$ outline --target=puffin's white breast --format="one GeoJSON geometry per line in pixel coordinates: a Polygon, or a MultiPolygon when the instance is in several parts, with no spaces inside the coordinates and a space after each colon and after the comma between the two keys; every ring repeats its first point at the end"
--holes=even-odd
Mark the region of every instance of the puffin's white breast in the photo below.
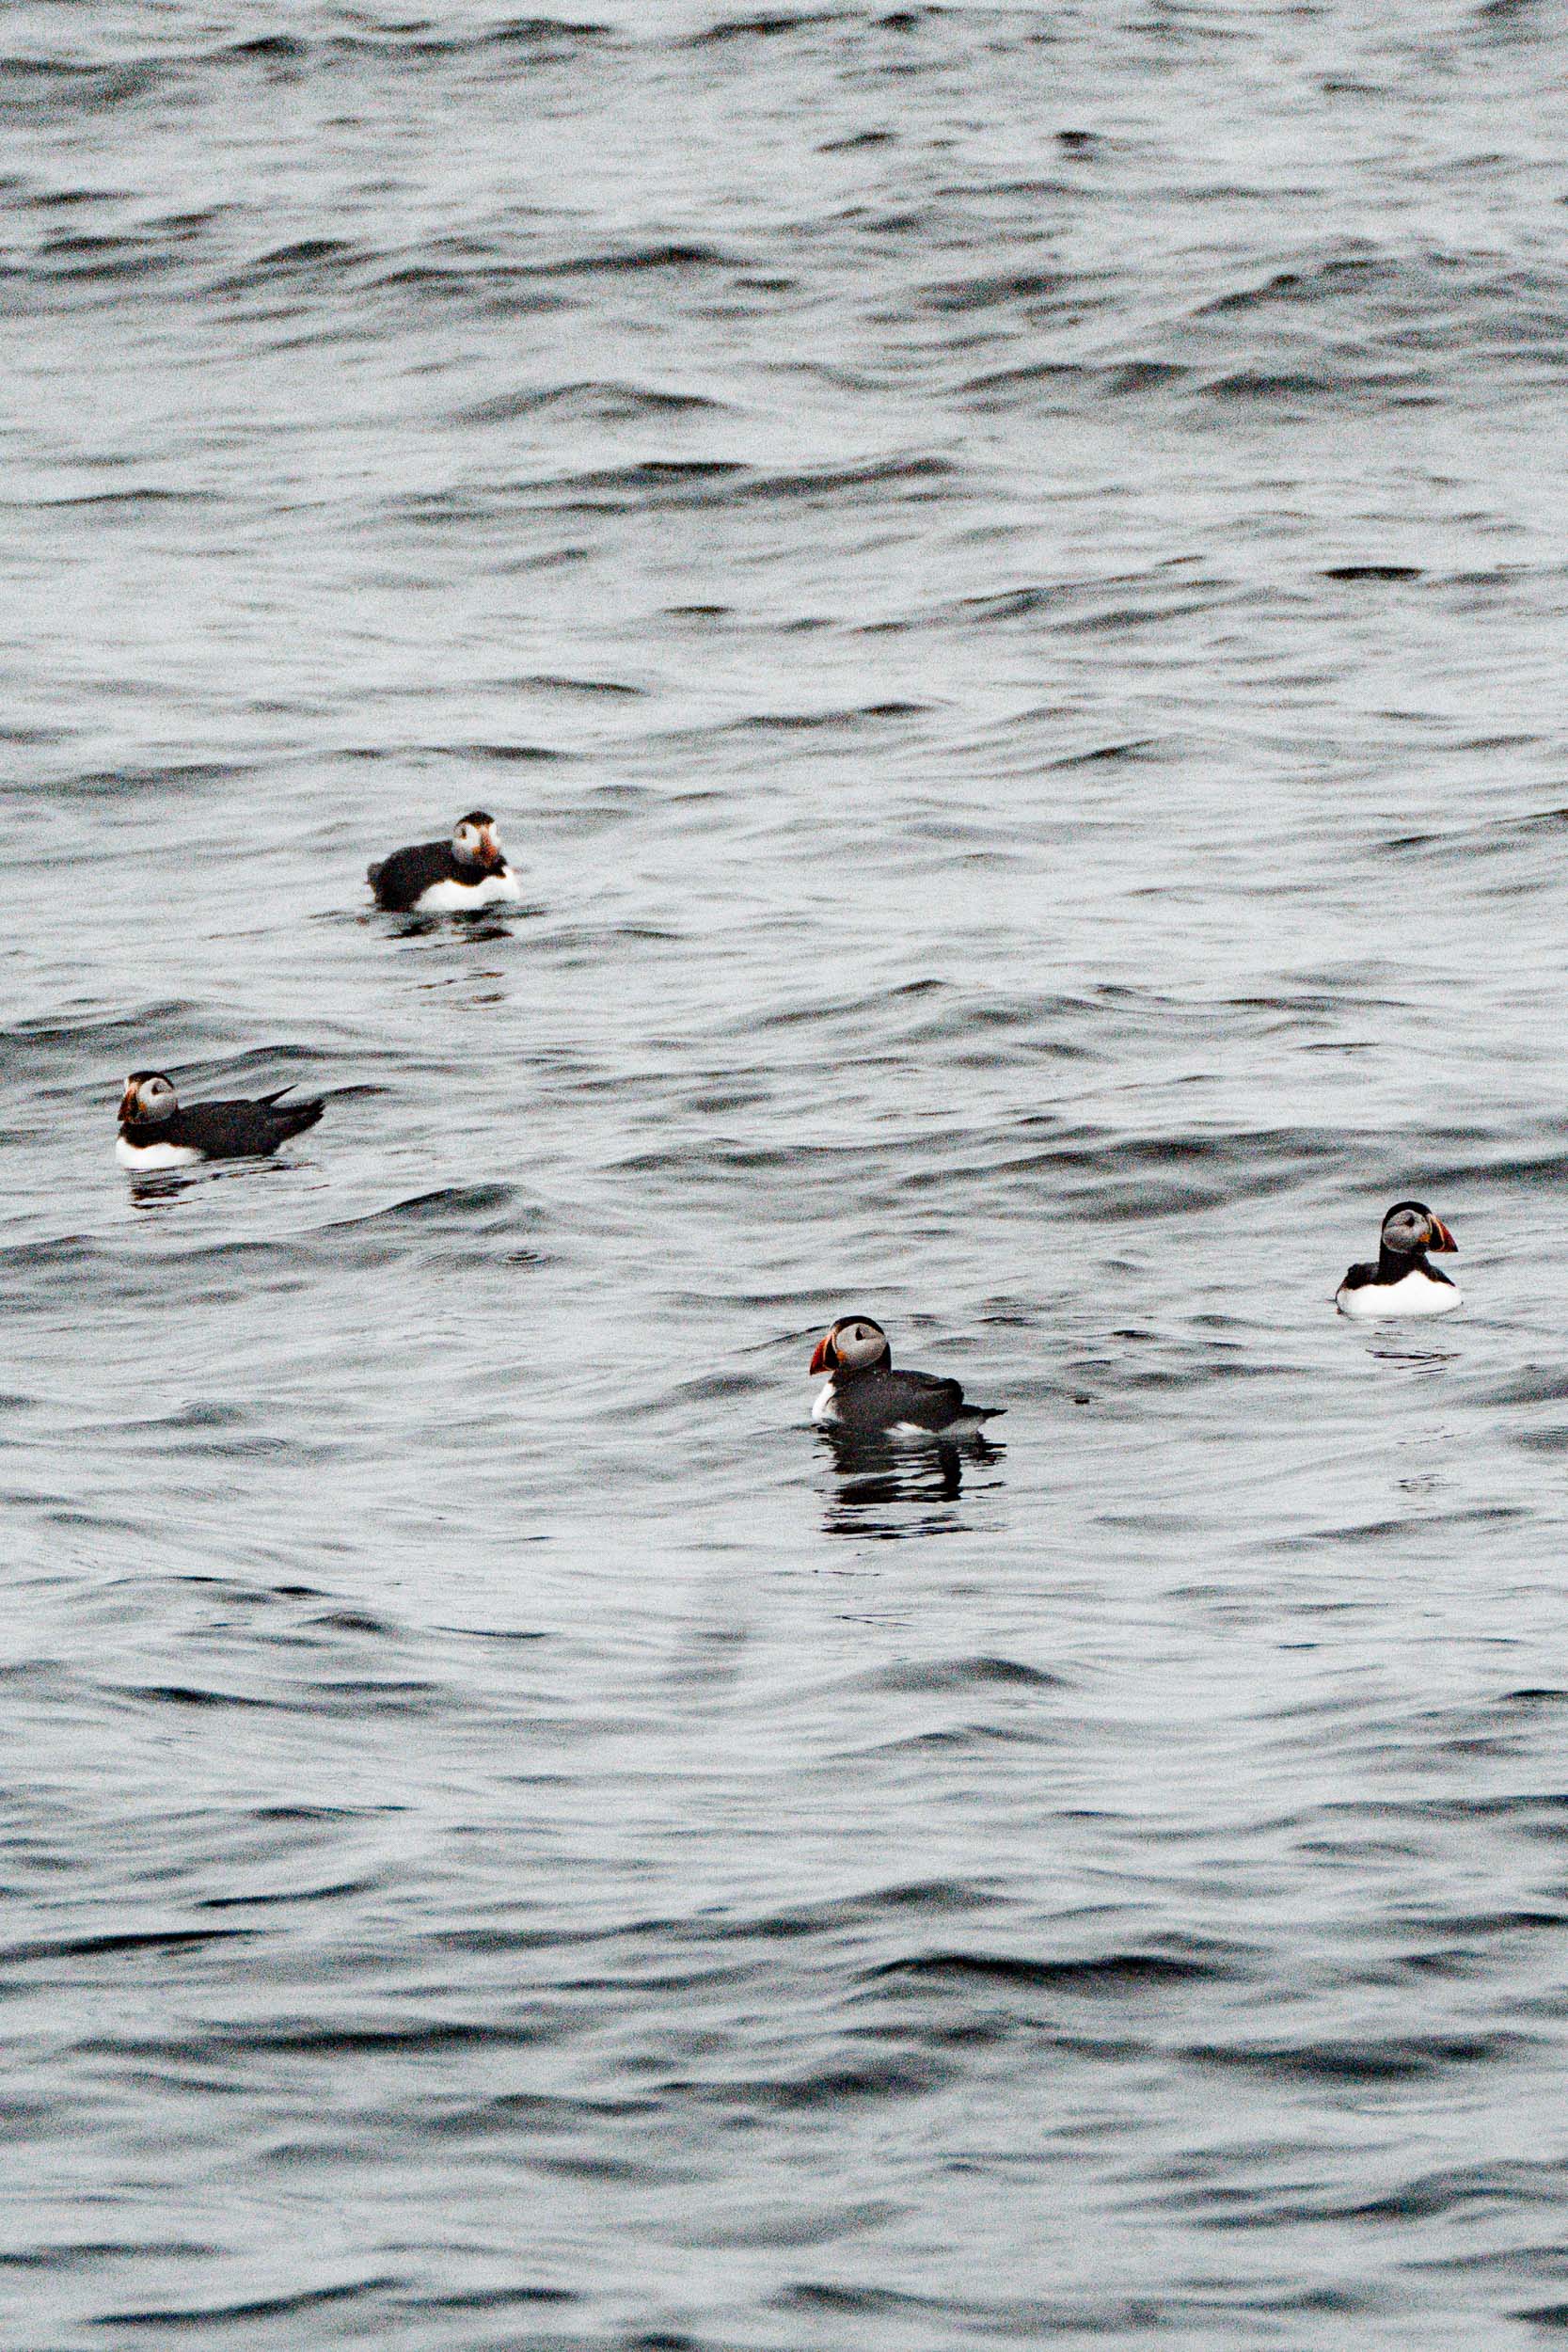
{"type": "Polygon", "coordinates": [[[841,1419],[834,1390],[834,1382],[831,1377],[819,1392],[814,1402],[811,1414],[812,1422],[819,1425],[835,1423],[841,1419]]]}
{"type": "Polygon", "coordinates": [[[1392,1284],[1369,1283],[1354,1289],[1340,1287],[1336,1302],[1341,1313],[1352,1319],[1370,1320],[1392,1316],[1432,1315],[1449,1312],[1462,1303],[1462,1293],[1452,1282],[1434,1280],[1430,1274],[1415,1269],[1392,1284]]]}
{"type": "Polygon", "coordinates": [[[121,1136],[117,1138],[115,1149],[117,1158],[121,1166],[138,1172],[152,1172],[188,1166],[201,1161],[203,1154],[194,1147],[160,1142],[139,1147],[121,1136]]]}
{"type": "Polygon", "coordinates": [[[472,886],[450,878],[429,885],[415,903],[415,912],[447,912],[472,911],[493,903],[519,900],[521,895],[519,882],[514,873],[508,871],[504,873],[486,873],[472,886]]]}

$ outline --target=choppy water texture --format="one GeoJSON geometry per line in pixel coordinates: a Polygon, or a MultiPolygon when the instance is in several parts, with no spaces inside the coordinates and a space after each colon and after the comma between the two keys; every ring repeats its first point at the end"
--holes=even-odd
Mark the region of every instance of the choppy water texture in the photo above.
{"type": "Polygon", "coordinates": [[[593,0],[591,23],[426,0],[426,9],[13,3],[0,23],[5,338],[2,1365],[6,2352],[151,2344],[927,2352],[1006,2343],[1492,2349],[1568,2323],[1568,1347],[1564,1336],[1564,377],[1568,371],[1567,13],[1555,3],[715,8],[722,0],[593,0]],[[812,1336],[848,1306],[1008,1413],[992,1458],[836,1461],[806,1426],[812,1336]],[[318,1083],[328,1116],[283,1162],[134,1192],[110,1159],[119,1080],[151,1064],[195,1093],[318,1083]],[[364,864],[487,804],[528,877],[515,917],[420,929],[365,912],[364,864]],[[1416,1192],[1457,1230],[1465,1314],[1409,1337],[1343,1327],[1328,1301],[1390,1199],[1416,1192]]]}

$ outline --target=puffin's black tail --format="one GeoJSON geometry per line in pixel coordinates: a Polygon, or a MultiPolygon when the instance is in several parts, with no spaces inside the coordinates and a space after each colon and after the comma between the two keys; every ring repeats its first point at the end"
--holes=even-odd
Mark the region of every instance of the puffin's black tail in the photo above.
{"type": "Polygon", "coordinates": [[[272,1110],[281,1131],[280,1140],[298,1134],[317,1124],[325,1114],[325,1100],[321,1098],[308,1098],[295,1103],[284,1104],[281,1098],[293,1089],[286,1088],[262,1098],[272,1110]]]}

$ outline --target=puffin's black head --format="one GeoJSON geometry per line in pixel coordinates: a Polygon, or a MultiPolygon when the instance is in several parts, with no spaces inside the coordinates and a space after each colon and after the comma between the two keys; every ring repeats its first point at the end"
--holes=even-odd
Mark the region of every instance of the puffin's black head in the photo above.
{"type": "Polygon", "coordinates": [[[487,871],[503,868],[506,861],[496,833],[496,819],[484,811],[473,811],[459,819],[452,836],[452,853],[461,864],[476,866],[487,871]]]}
{"type": "Polygon", "coordinates": [[[883,1328],[870,1316],[856,1315],[840,1318],[817,1344],[810,1362],[810,1373],[867,1370],[889,1357],[889,1344],[883,1328]]]}
{"type": "Polygon", "coordinates": [[[1423,1204],[1416,1201],[1401,1201],[1389,1209],[1383,1221],[1381,1238],[1383,1249],[1395,1257],[1413,1257],[1426,1250],[1453,1251],[1458,1247],[1449,1228],[1423,1204]]]}
{"type": "Polygon", "coordinates": [[[120,1123],[159,1121],[172,1117],[178,1107],[175,1089],[166,1074],[145,1071],[131,1073],[126,1080],[119,1110],[120,1123]]]}

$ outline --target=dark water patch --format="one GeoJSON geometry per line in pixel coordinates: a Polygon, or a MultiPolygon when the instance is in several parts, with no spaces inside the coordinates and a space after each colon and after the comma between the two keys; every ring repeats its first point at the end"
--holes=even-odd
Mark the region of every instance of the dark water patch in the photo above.
{"type": "MultiPolygon", "coordinates": [[[[800,2281],[773,2294],[769,2306],[802,2315],[856,2317],[870,2326],[879,2319],[901,2321],[906,2330],[922,2322],[920,2341],[946,2344],[959,2328],[965,2336],[1032,2343],[1101,2339],[1130,2344],[1187,2338],[1194,2343],[1220,2342],[1233,2328],[1239,2300],[1233,2291],[1119,2292],[1092,2289],[1080,2293],[1037,2292],[984,2297],[967,2279],[961,2290],[929,2296],[898,2286],[824,2280],[800,2281]]],[[[1342,2290],[1315,2288],[1301,2295],[1272,2296],[1253,2288],[1246,2296],[1249,2310],[1286,2312],[1297,2308],[1313,2314],[1381,2310],[1384,2298],[1342,2290]]]]}
{"type": "Polygon", "coordinates": [[[0,1248],[0,1263],[14,1282],[26,1284],[41,1276],[43,1286],[61,1281],[70,1282],[89,1271],[113,1264],[114,1253],[95,1237],[70,1234],[0,1248]]]}
{"type": "MultiPolygon", "coordinates": [[[[219,2050],[307,2057],[427,2057],[464,2052],[530,2048],[560,2032],[553,2012],[542,2008],[525,2017],[478,2021],[462,2017],[422,2014],[418,2017],[354,2020],[339,2017],[261,2020],[217,2026],[212,2038],[219,2050]]],[[[178,2057],[184,2044],[135,2042],[139,2055],[178,2057]]],[[[625,2112],[641,2112],[635,2102],[626,2102],[625,2112]]]]}
{"type": "Polygon", "coordinates": [[[613,679],[587,678],[541,674],[522,676],[515,683],[524,691],[599,699],[637,700],[644,698],[648,690],[613,679]]]}
{"type": "MultiPolygon", "coordinates": [[[[229,786],[255,771],[250,763],[240,758],[218,761],[172,761],[166,765],[130,765],[96,771],[86,771],[59,779],[52,788],[71,796],[110,799],[140,797],[152,791],[185,791],[201,787],[229,786]]],[[[140,490],[124,494],[132,500],[140,500],[155,494],[140,490]]]]}
{"type": "Polygon", "coordinates": [[[211,2242],[193,2239],[77,2239],[45,2244],[24,2249],[0,2249],[0,2269],[58,2268],[63,2270],[124,2259],[182,2261],[200,2261],[211,2258],[215,2250],[211,2242]]]}
{"type": "Polygon", "coordinates": [[[539,414],[594,421],[612,422],[723,412],[729,404],[710,394],[614,381],[584,381],[576,383],[529,386],[487,398],[455,412],[459,421],[481,424],[502,423],[539,414]]]}
{"type": "Polygon", "coordinates": [[[249,1708],[275,1709],[288,1707],[289,1701],[259,1694],[182,1684],[126,1684],[118,1686],[119,1696],[153,1705],[197,1709],[249,1708]]]}
{"type": "Polygon", "coordinates": [[[1108,605],[1091,612],[1058,615],[1047,625],[1055,632],[1066,635],[1101,636],[1122,633],[1178,623],[1196,613],[1210,612],[1221,601],[1236,601],[1236,591],[1207,594],[1185,599],[1169,597],[1158,602],[1148,601],[1126,605],[1108,605]]]}
{"type": "MultiPolygon", "coordinates": [[[[763,470],[730,459],[648,459],[618,467],[578,471],[530,485],[527,501],[550,502],[559,513],[610,504],[743,508],[753,505],[804,506],[876,489],[919,501],[940,495],[935,485],[948,481],[956,469],[947,460],[914,455],[849,466],[763,470]]],[[[475,521],[492,502],[448,495],[442,502],[459,520],[475,521]]],[[[433,514],[427,517],[413,509],[416,518],[445,519],[433,514]]]]}
{"type": "Polygon", "coordinates": [[[435,1629],[464,1639],[508,1644],[546,1641],[554,1638],[549,1632],[537,1629],[508,1627],[465,1626],[441,1626],[435,1629]]]}
{"type": "Polygon", "coordinates": [[[231,42],[213,54],[218,57],[257,58],[288,62],[302,60],[309,54],[309,44],[302,37],[283,32],[272,32],[231,42]]]}
{"type": "Polygon", "coordinates": [[[527,490],[498,493],[458,490],[409,494],[392,502],[395,518],[420,525],[462,531],[491,519],[503,520],[515,505],[549,504],[558,512],[586,511],[620,503],[630,507],[699,501],[741,476],[747,469],[736,461],[662,459],[635,462],[623,467],[578,471],[533,484],[527,490]]]}
{"type": "Polygon", "coordinates": [[[1227,407],[1250,407],[1283,414],[1297,413],[1317,408],[1382,406],[1394,395],[1416,396],[1420,381],[1413,371],[1379,370],[1364,366],[1356,370],[1271,367],[1257,365],[1232,368],[1194,385],[1195,399],[1227,407]]]}
{"type": "Polygon", "coordinates": [[[1359,2201],[1323,2197],[1309,2201],[1313,2217],[1350,2220],[1402,2221],[1424,2220],[1505,2202],[1557,2204],[1568,2189],[1568,2171],[1560,2161],[1504,2158],[1417,2175],[1381,2195],[1359,2201]]]}
{"type": "Polygon", "coordinates": [[[1061,770],[1095,766],[1103,766],[1160,757],[1166,748],[1158,738],[1139,738],[1094,745],[1087,749],[1063,753],[1046,762],[1049,767],[1061,770]]]}
{"type": "Polygon", "coordinates": [[[1283,2080],[1350,2087],[1402,2084],[1449,2073],[1523,2058],[1539,2045],[1520,2032],[1455,2034],[1415,2034],[1323,2041],[1295,2044],[1242,2043],[1192,2045],[1181,2053],[1188,2061],[1212,2068],[1241,2071],[1283,2080]]]}
{"type": "Polygon", "coordinates": [[[843,466],[758,472],[744,469],[744,478],[730,495],[748,502],[805,501],[856,495],[862,491],[884,487],[899,492],[908,490],[918,498],[937,495],[935,485],[950,483],[959,469],[949,460],[932,456],[911,455],[843,466]]]}
{"type": "MultiPolygon", "coordinates": [[[[1111,578],[1022,586],[997,594],[967,598],[951,613],[930,616],[953,619],[967,627],[1026,620],[1064,634],[1091,634],[1186,617],[1238,599],[1234,582],[1202,576],[1194,566],[1178,562],[1147,576],[1125,579],[1111,578]]],[[[1142,739],[1133,748],[1142,748],[1154,739],[1142,739]]]]}
{"type": "Polygon", "coordinates": [[[1527,1364],[1503,1379],[1489,1381],[1477,1391],[1477,1402],[1487,1406],[1535,1405],[1568,1401],[1568,1363],[1560,1365],[1527,1364]]]}
{"type": "Polygon", "coordinates": [[[753,713],[732,723],[725,732],[736,734],[771,734],[825,733],[859,729],[868,721],[879,722],[920,716],[927,706],[906,702],[890,702],[853,708],[806,712],[753,713]]]}
{"type": "Polygon", "coordinates": [[[1299,266],[1275,270],[1260,280],[1229,290],[1195,308],[1194,317],[1219,316],[1284,305],[1316,305],[1327,294],[1348,288],[1357,292],[1389,266],[1370,246],[1361,250],[1315,259],[1306,256],[1299,266]]]}
{"type": "Polygon", "coordinates": [[[403,2291],[394,2297],[398,2309],[409,2311],[485,2312],[543,2306],[560,2307],[583,2300],[580,2290],[531,2284],[506,2284],[465,2290],[449,2287],[426,2296],[403,2291]]]}
{"type": "Polygon", "coordinates": [[[984,1883],[937,1879],[892,1883],[851,1895],[801,1903],[756,1915],[704,1918],[705,1931],[725,1943],[807,1939],[845,1930],[857,1930],[915,1915],[946,1918],[990,1907],[998,1898],[984,1883]]]}
{"type": "Polygon", "coordinates": [[[726,266],[730,257],[714,245],[671,238],[538,261],[529,265],[529,274],[544,278],[633,278],[669,273],[677,276],[726,266]]]}
{"type": "Polygon", "coordinates": [[[1547,1457],[1568,1453],[1568,1424],[1553,1428],[1513,1432],[1513,1442],[1526,1452],[1547,1457]]]}
{"type": "Polygon", "coordinates": [[[302,2289],[291,2293],[212,2305],[168,2303],[154,2307],[103,2312],[94,2316],[93,2324],[99,2328],[124,2329],[160,2328],[172,2331],[190,2329],[214,2329],[259,2320],[282,2318],[346,2305],[404,2283],[393,2274],[378,2274],[347,2283],[302,2289]]]}
{"type": "Polygon", "coordinates": [[[404,1629],[393,1620],[364,1610],[338,1608],[320,1613],[309,1620],[310,1627],[328,1633],[342,1632],[369,1634],[382,1640],[398,1638],[404,1629]]]}
{"type": "Polygon", "coordinates": [[[191,1683],[117,1685],[118,1695],[158,1708],[305,1714],[364,1714],[397,1718],[420,1716],[435,1711],[444,1696],[441,1686],[427,1680],[381,1677],[321,1677],[313,1679],[296,1672],[285,1683],[280,1677],[271,1692],[191,1683]]]}
{"type": "Polygon", "coordinates": [[[793,2075],[736,2076],[724,2081],[680,2080],[670,2086],[689,2097],[751,2113],[812,2112],[918,2098],[945,2086],[954,2077],[954,2061],[927,2051],[810,2068],[793,2075]]]}
{"type": "Polygon", "coordinates": [[[43,188],[32,186],[19,177],[11,180],[0,175],[0,190],[12,192],[29,206],[47,213],[93,205],[123,203],[132,200],[131,192],[123,188],[100,188],[79,187],[43,188]]]}
{"type": "Polygon", "coordinates": [[[363,246],[339,238],[317,236],[297,239],[270,248],[215,280],[213,291],[221,294],[244,293],[277,285],[325,288],[341,280],[351,273],[361,271],[372,257],[363,246]]]}
{"type": "MultiPolygon", "coordinates": [[[[658,2098],[634,2096],[582,2097],[566,2094],[519,2090],[497,2091],[482,2099],[454,2106],[423,2120],[422,2128],[438,2139],[515,2134],[520,2128],[546,2134],[574,2132],[609,2122],[617,2125],[660,2113],[662,2103],[658,2098]]],[[[616,2177],[616,2160],[606,2155],[595,2159],[583,2155],[575,2160],[586,2175],[604,2169],[605,2177],[616,2177]]],[[[657,2177],[651,2169],[635,2168],[645,2178],[657,2177]]],[[[619,2177],[633,2177],[630,2170],[619,2177]]]]}
{"type": "Polygon", "coordinates": [[[781,2289],[771,2299],[777,2309],[804,2313],[867,2317],[925,2315],[941,2325],[953,2325],[954,2308],[944,2300],[885,2287],[868,2287],[825,2281],[801,2281],[781,2289]]]}
{"type": "Polygon", "coordinates": [[[0,118],[24,123],[66,122],[72,115],[104,113],[129,103],[155,88],[164,78],[164,69],[150,60],[115,65],[87,65],[61,58],[10,56],[0,59],[0,118]]]}
{"type": "Polygon", "coordinates": [[[185,258],[179,248],[182,239],[166,230],[160,238],[146,232],[78,234],[50,238],[38,251],[30,265],[33,276],[88,283],[99,281],[121,285],[179,266],[185,258]]]}
{"type": "Polygon", "coordinates": [[[896,1662],[877,1670],[863,1681],[862,1687],[900,1693],[952,1693],[1001,1689],[1024,1691],[1059,1690],[1067,1687],[1066,1678],[1053,1672],[1002,1656],[982,1655],[970,1658],[916,1660],[896,1662]]]}
{"type": "Polygon", "coordinates": [[[232,1895],[205,1897],[198,1901],[196,1908],[205,1911],[263,1908],[282,1905],[313,1904],[372,1892],[385,1882],[376,1875],[276,1890],[258,1890],[232,1895]]]}
{"type": "Polygon", "coordinates": [[[1406,580],[1422,577],[1422,567],[1411,564],[1383,562],[1360,562],[1325,567],[1322,577],[1345,582],[1406,580]]]}
{"type": "Polygon", "coordinates": [[[687,46],[703,49],[771,39],[801,31],[855,24],[857,19],[852,11],[819,10],[814,11],[766,13],[751,17],[722,18],[684,39],[687,46]]]}
{"type": "Polygon", "coordinates": [[[502,1183],[444,1185],[409,1196],[384,1208],[332,1222],[322,1230],[326,1233],[354,1232],[389,1224],[436,1225],[443,1227],[478,1220],[491,1225],[515,1206],[521,1197],[515,1187],[502,1183]]]}
{"type": "Polygon", "coordinates": [[[211,1026],[201,1008],[186,999],[157,999],[129,1013],[109,1012],[87,1005],[75,1015],[45,1014],[0,1029],[0,1046],[4,1046],[8,1073],[12,1077],[44,1077],[62,1072],[75,1083],[85,1058],[102,1058],[112,1046],[118,1062],[151,1034],[184,1034],[211,1026]]]}
{"type": "Polygon", "coordinates": [[[1161,391],[1184,381],[1190,371],[1175,362],[1150,358],[1140,358],[1115,363],[1098,371],[1095,380],[1100,390],[1112,399],[1128,399],[1146,392],[1161,391]]]}
{"type": "Polygon", "coordinates": [[[154,484],[142,484],[120,488],[66,494],[35,500],[8,501],[14,505],[30,505],[46,512],[101,511],[107,519],[118,519],[122,512],[128,521],[135,522],[144,510],[168,508],[201,508],[224,503],[219,495],[202,490],[172,487],[154,484]]]}
{"type": "Polygon", "coordinates": [[[178,1951],[229,1944],[260,1932],[245,1927],[190,1927],[182,1929],[104,1931],[23,1941],[6,1947],[2,1957],[8,1962],[22,1965],[39,1961],[178,1951]]]}
{"type": "Polygon", "coordinates": [[[436,58],[468,57],[505,60],[514,52],[529,66],[572,58],[580,51],[594,53],[625,42],[623,29],[607,22],[525,15],[466,30],[439,31],[428,20],[417,20],[405,25],[372,24],[364,19],[353,33],[336,32],[327,45],[340,54],[436,58]]]}
{"type": "Polygon", "coordinates": [[[1235,1978],[1234,1964],[1145,1951],[1129,1951],[1078,1959],[1043,1960],[1012,1955],[967,1952],[933,1952],[893,1961],[861,1972],[860,1982],[962,1990],[992,1987],[1115,1994],[1191,1981],[1235,1978]]]}
{"type": "Polygon", "coordinates": [[[1017,269],[936,284],[925,289],[918,298],[932,310],[949,313],[987,309],[1014,302],[1036,304],[1053,302],[1071,281],[1057,270],[1017,269]]]}

